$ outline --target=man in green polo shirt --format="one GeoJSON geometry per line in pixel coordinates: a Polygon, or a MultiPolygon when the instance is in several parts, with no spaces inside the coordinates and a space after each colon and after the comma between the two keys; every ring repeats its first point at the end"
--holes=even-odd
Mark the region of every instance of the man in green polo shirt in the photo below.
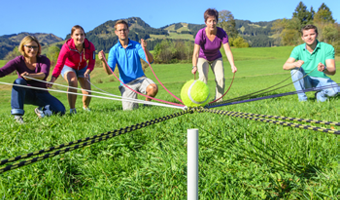
{"type": "Polygon", "coordinates": [[[305,25],[301,30],[302,36],[302,40],[306,43],[296,46],[292,51],[290,56],[286,62],[283,66],[283,70],[291,70],[291,74],[294,86],[298,94],[299,101],[306,101],[307,97],[304,91],[306,89],[314,87],[317,91],[315,94],[317,100],[321,102],[326,101],[328,97],[335,96],[340,90],[337,84],[326,75],[334,75],[336,72],[335,59],[335,53],[334,48],[330,45],[324,42],[320,42],[316,39],[318,35],[317,28],[313,25],[305,25]]]}

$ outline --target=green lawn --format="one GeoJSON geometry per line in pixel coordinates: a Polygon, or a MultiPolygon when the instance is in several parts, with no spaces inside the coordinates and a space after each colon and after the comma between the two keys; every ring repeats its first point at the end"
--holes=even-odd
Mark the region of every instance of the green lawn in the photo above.
{"type": "Polygon", "coordinates": [[[150,38],[147,40],[160,39],[176,39],[189,40],[194,41],[194,39],[192,35],[188,34],[184,34],[174,33],[172,32],[168,35],[170,36],[160,35],[156,35],[150,34],[150,38]]]}
{"type": "Polygon", "coordinates": [[[1,67],[5,65],[7,62],[7,60],[0,60],[0,65],[1,67]]]}
{"type": "MultiPolygon", "coordinates": [[[[192,128],[198,128],[200,133],[199,150],[199,199],[337,199],[339,184],[338,137],[332,134],[283,126],[209,113],[188,114],[153,125],[83,148],[0,174],[0,198],[5,199],[186,199],[186,130],[192,128]]],[[[82,111],[81,96],[77,100],[78,115],[55,116],[39,119],[34,112],[34,106],[25,105],[24,126],[14,123],[10,111],[10,87],[0,85],[0,160],[12,157],[91,136],[171,114],[180,110],[153,106],[130,111],[122,111],[121,102],[93,98],[90,105],[92,113],[82,111]]],[[[238,69],[233,85],[225,100],[266,88],[283,80],[290,76],[288,71],[281,70],[293,47],[266,48],[232,49],[238,69]]],[[[309,101],[302,103],[298,102],[296,95],[216,108],[223,110],[331,121],[340,121],[339,111],[340,107],[338,97],[323,103],[316,102],[313,93],[308,93],[309,101]]],[[[190,73],[192,64],[172,64],[170,65],[152,65],[158,77],[171,92],[178,96],[183,84],[194,76],[190,73]]],[[[115,94],[119,95],[118,82],[113,76],[107,76],[101,68],[96,68],[91,75],[92,81],[98,87],[115,94]]],[[[177,102],[158,83],[159,91],[157,98],[169,101],[177,102]]],[[[225,62],[226,87],[229,87],[232,76],[229,65],[225,62]]],[[[208,84],[211,94],[215,93],[215,80],[210,71],[208,84]]],[[[51,92],[64,103],[65,107],[69,109],[66,94],[51,92]]],[[[294,90],[293,84],[271,93],[275,94],[294,90]]],[[[4,82],[13,82],[17,76],[8,76],[0,79],[4,82]]],[[[157,82],[150,70],[146,69],[146,75],[157,82]]],[[[340,82],[338,74],[331,79],[340,82]]],[[[317,126],[332,128],[332,126],[311,124],[317,126]]],[[[67,84],[60,77],[58,83],[67,84]]],[[[292,83],[289,79],[284,84],[292,83]]],[[[335,62],[340,67],[340,61],[335,62]]]]}

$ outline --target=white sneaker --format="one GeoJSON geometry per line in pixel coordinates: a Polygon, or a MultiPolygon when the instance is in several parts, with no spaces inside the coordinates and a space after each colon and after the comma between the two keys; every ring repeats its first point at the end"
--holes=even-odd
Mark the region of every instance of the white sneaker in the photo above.
{"type": "Polygon", "coordinates": [[[14,118],[16,122],[20,124],[24,124],[24,123],[23,119],[21,115],[15,115],[14,118]]]}
{"type": "Polygon", "coordinates": [[[91,110],[87,107],[88,108],[83,107],[83,110],[86,111],[90,112],[91,110]]]}
{"type": "Polygon", "coordinates": [[[35,113],[37,114],[39,118],[42,118],[46,116],[50,116],[52,115],[52,111],[49,109],[50,105],[48,105],[44,107],[39,107],[35,109],[35,113]]]}
{"type": "Polygon", "coordinates": [[[45,115],[43,111],[42,111],[40,107],[38,107],[35,109],[35,113],[39,116],[37,117],[41,118],[45,117],[45,115]]]}

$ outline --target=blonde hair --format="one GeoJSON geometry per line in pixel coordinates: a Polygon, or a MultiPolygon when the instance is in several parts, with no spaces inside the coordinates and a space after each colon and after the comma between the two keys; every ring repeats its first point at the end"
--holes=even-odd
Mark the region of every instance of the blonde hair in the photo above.
{"type": "Polygon", "coordinates": [[[128,29],[129,29],[128,24],[126,21],[122,20],[118,20],[118,22],[117,20],[114,26],[116,30],[117,29],[117,25],[120,24],[125,24],[127,28],[128,29]]]}
{"type": "Polygon", "coordinates": [[[38,57],[41,53],[41,46],[38,40],[35,36],[28,36],[24,37],[21,41],[19,45],[19,48],[18,49],[20,53],[24,56],[25,56],[24,45],[26,45],[28,43],[32,42],[36,42],[38,45],[38,50],[37,55],[38,57]]]}

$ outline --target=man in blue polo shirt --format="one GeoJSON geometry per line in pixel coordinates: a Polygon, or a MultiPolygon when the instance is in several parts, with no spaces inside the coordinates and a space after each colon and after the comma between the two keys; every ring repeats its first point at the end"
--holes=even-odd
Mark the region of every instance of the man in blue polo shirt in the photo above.
{"type": "Polygon", "coordinates": [[[283,70],[291,70],[292,81],[293,81],[296,90],[299,91],[298,94],[299,101],[306,101],[307,97],[303,90],[314,87],[319,88],[315,94],[317,101],[323,102],[327,100],[328,97],[335,96],[340,90],[337,84],[326,75],[334,75],[336,72],[335,59],[335,53],[334,48],[330,45],[324,42],[320,42],[316,39],[318,35],[317,28],[313,25],[306,25],[301,29],[302,36],[302,40],[306,43],[296,46],[292,51],[290,56],[286,62],[283,66],[283,70]]]}
{"type": "MultiPolygon", "coordinates": [[[[109,75],[112,73],[109,67],[114,71],[117,64],[119,70],[120,80],[129,87],[134,90],[145,94],[151,97],[155,97],[158,91],[157,85],[150,79],[146,77],[143,71],[140,59],[142,59],[147,62],[145,53],[142,47],[138,42],[130,40],[128,36],[129,31],[127,22],[123,20],[118,20],[115,24],[115,33],[118,37],[119,41],[110,49],[108,59],[108,66],[105,64],[103,56],[103,50],[98,54],[98,58],[102,61],[104,69],[109,75]]],[[[122,97],[131,98],[137,99],[137,94],[122,84],[119,87],[122,97]]],[[[139,107],[137,103],[136,103],[122,101],[123,110],[131,110],[139,107]]],[[[146,43],[142,40],[148,59],[152,64],[153,60],[153,56],[146,48],[146,43]]],[[[151,98],[146,98],[145,101],[151,101],[151,98]]]]}

